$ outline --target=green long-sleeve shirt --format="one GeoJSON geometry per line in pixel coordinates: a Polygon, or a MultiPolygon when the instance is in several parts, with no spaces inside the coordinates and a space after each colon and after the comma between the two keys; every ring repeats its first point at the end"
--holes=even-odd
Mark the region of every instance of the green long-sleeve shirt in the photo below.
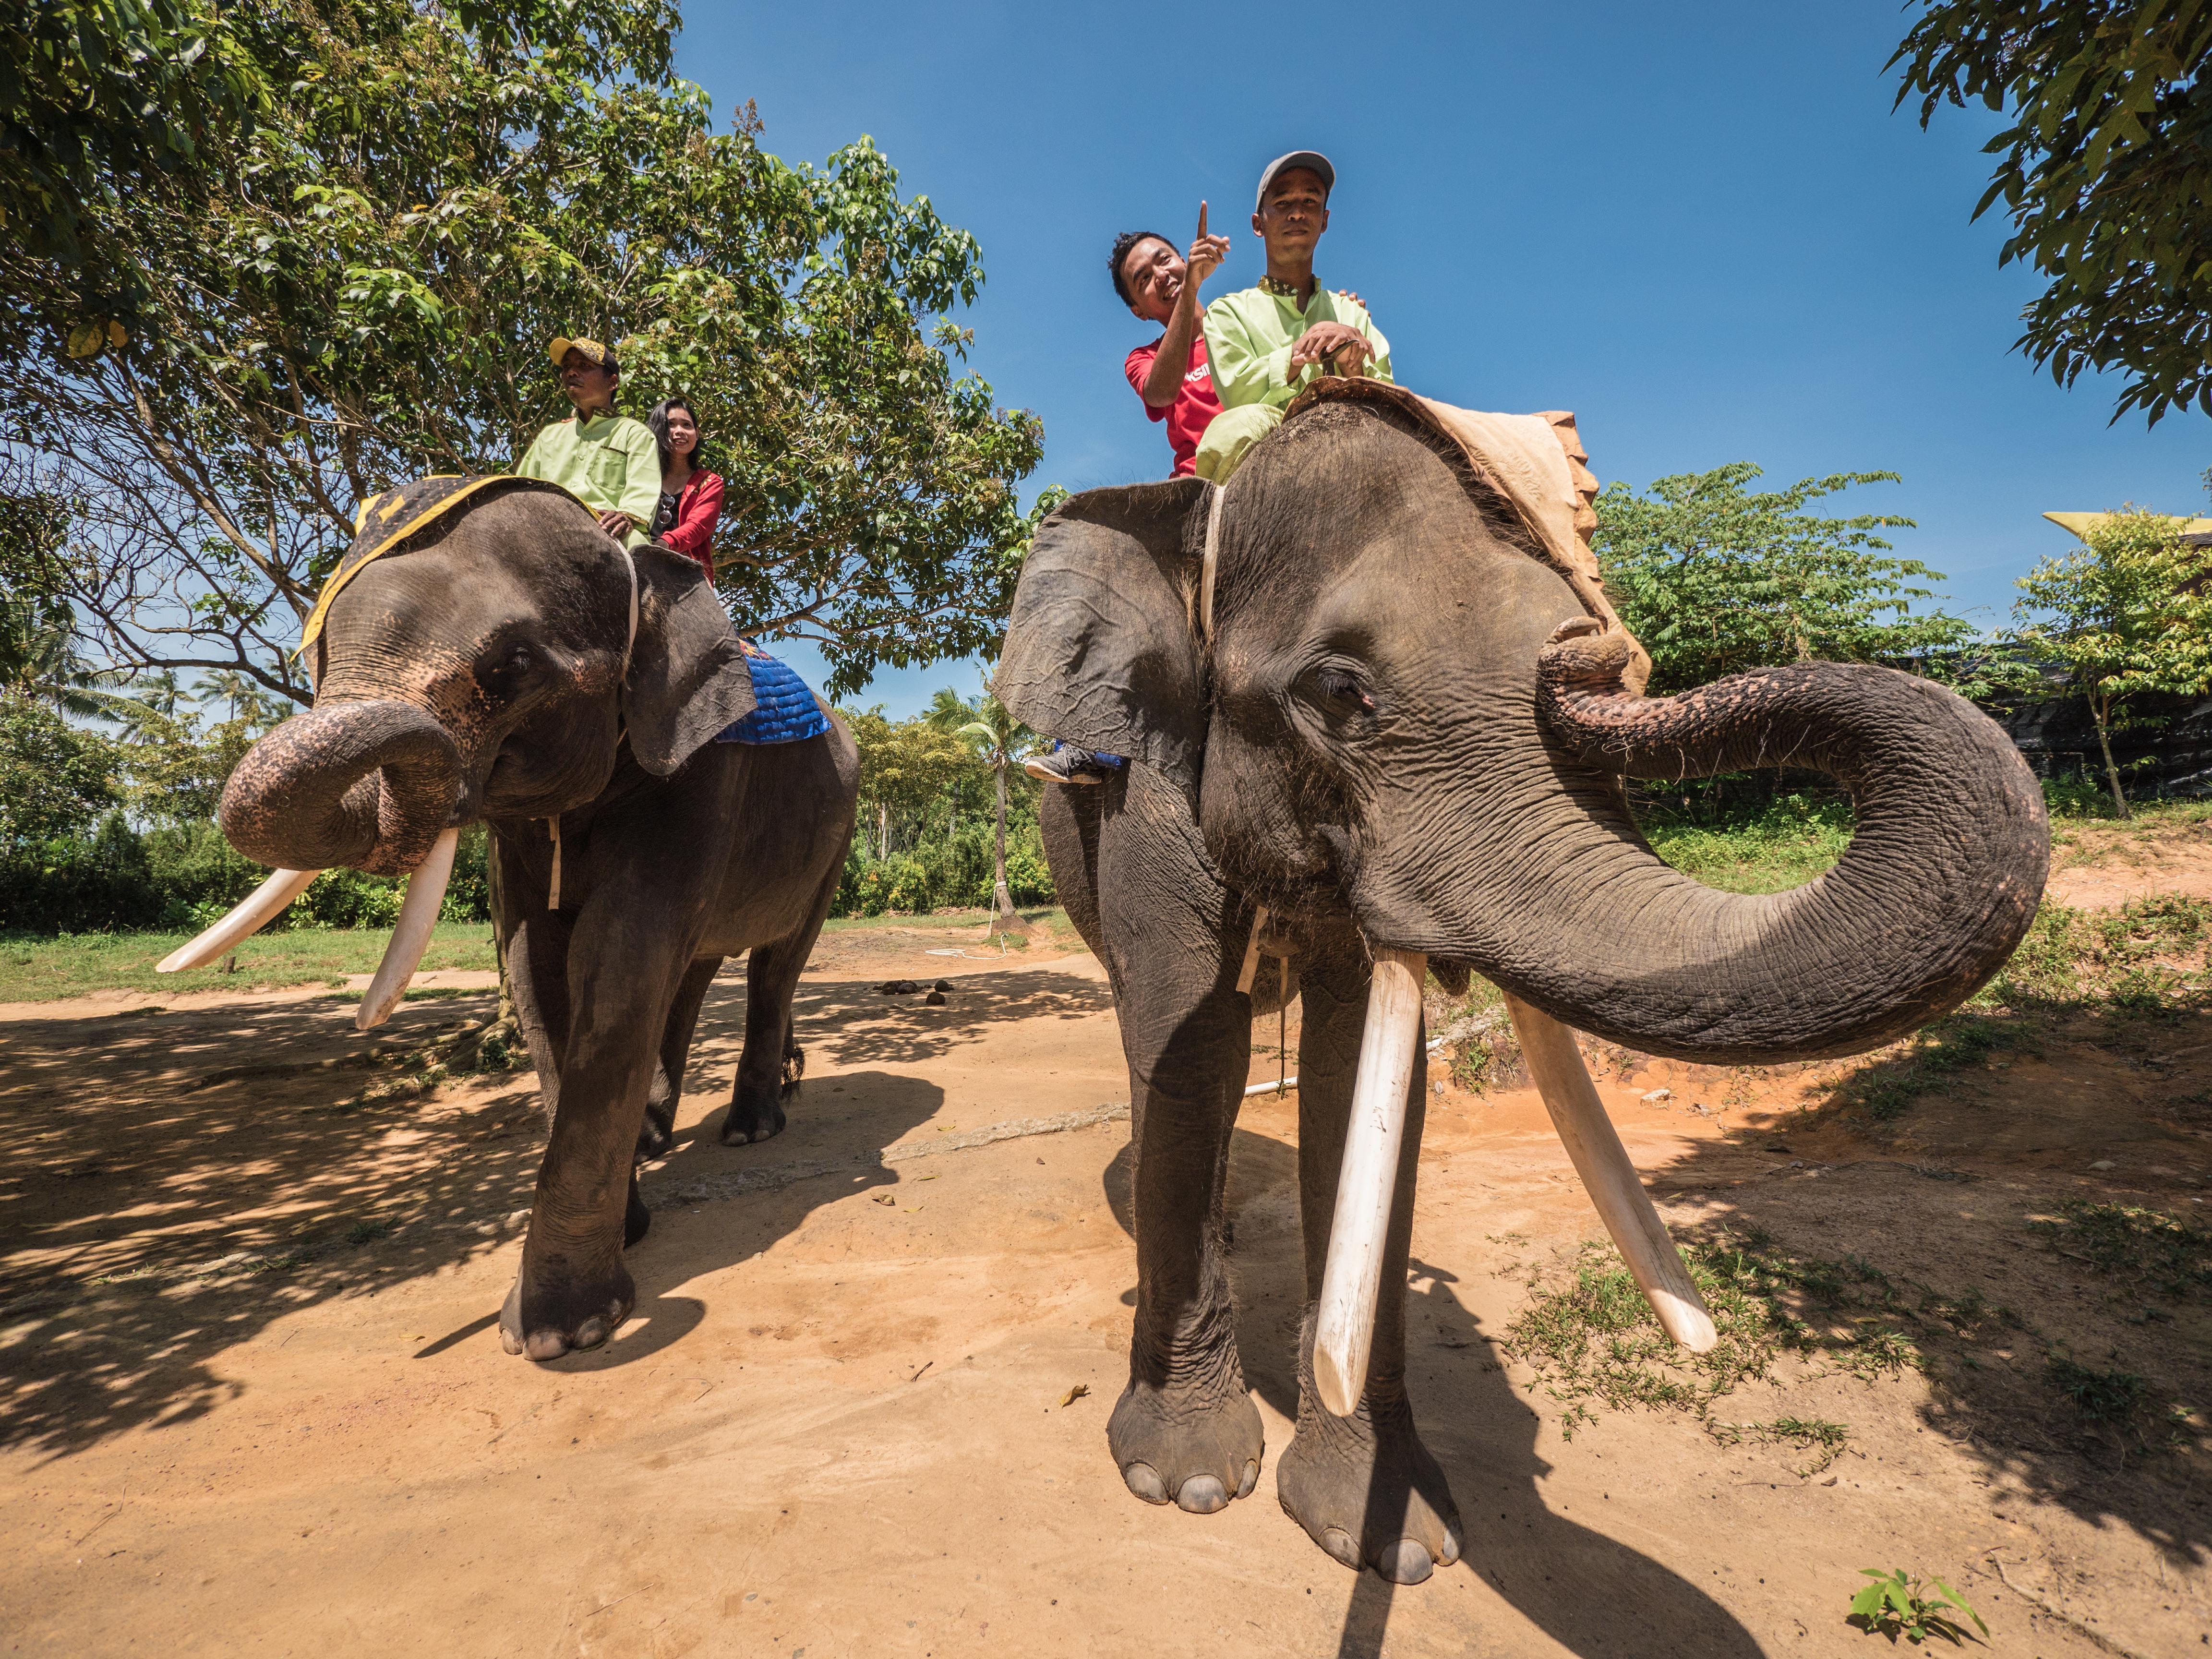
{"type": "Polygon", "coordinates": [[[1362,306],[1316,283],[1310,303],[1301,312],[1293,297],[1278,296],[1257,286],[1223,295],[1209,304],[1204,314],[1204,331],[1216,394],[1225,409],[1261,403],[1281,408],[1326,368],[1309,365],[1294,379],[1285,379],[1291,349],[1308,329],[1322,321],[1348,324],[1369,342],[1373,354],[1364,373],[1386,382],[1393,380],[1388,343],[1362,306]]]}
{"type": "Polygon", "coordinates": [[[626,539],[631,548],[644,545],[659,504],[661,477],[657,443],[650,428],[634,418],[608,413],[586,419],[571,418],[544,428],[514,468],[514,475],[548,480],[570,489],[595,511],[619,510],[630,516],[635,526],[626,539]]]}

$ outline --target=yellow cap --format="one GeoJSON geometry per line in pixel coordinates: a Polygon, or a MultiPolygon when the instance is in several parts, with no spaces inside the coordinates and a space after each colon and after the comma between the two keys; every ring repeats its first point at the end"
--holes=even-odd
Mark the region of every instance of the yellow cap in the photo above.
{"type": "Polygon", "coordinates": [[[591,362],[618,370],[612,350],[600,343],[585,337],[570,337],[556,336],[550,341],[550,360],[557,367],[562,364],[568,350],[572,348],[579,351],[591,362]]]}

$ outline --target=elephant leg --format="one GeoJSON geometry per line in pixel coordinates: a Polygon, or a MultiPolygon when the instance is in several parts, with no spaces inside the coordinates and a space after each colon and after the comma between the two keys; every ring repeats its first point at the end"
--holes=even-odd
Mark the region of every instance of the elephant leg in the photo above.
{"type": "Polygon", "coordinates": [[[735,1146],[766,1140],[786,1127],[788,1109],[796,1106],[802,1086],[805,1058],[793,1035],[793,999],[836,894],[842,860],[817,894],[809,921],[787,937],[753,949],[749,959],[746,1036],[721,1136],[723,1144],[735,1146]]]}
{"type": "Polygon", "coordinates": [[[1405,1388],[1404,1303],[1417,1168],[1426,1093],[1425,1065],[1417,1050],[1401,1156],[1386,1241],[1368,1377],[1360,1405],[1351,1418],[1334,1416],[1316,1392],[1312,1357],[1316,1321],[1364,1024],[1370,969],[1358,943],[1301,963],[1302,1034],[1299,1063],[1299,1161],[1306,1300],[1298,1348],[1299,1405],[1295,1436],[1277,1464],[1278,1494],[1284,1507],[1329,1555],[1357,1571],[1364,1565],[1397,1583],[1418,1583],[1460,1556],[1460,1520],[1441,1468],[1418,1437],[1405,1388]]]}
{"type": "Polygon", "coordinates": [[[1139,1278],[1129,1380],[1109,1420],[1109,1444],[1127,1486],[1146,1501],[1211,1514],[1255,1487],[1264,1449],[1262,1425],[1243,1376],[1235,1339],[1235,1313],[1222,1258],[1222,1201],[1230,1142],[1249,1059],[1249,1001],[1235,989],[1251,911],[1211,870],[1182,801],[1146,769],[1131,765],[1124,799],[1108,804],[1099,836],[1098,912],[1130,1075],[1136,1160],[1133,1200],[1139,1278]]]}
{"type": "Polygon", "coordinates": [[[520,1274],[500,1318],[507,1351],[544,1361],[611,1338],[635,1303],[635,1286],[622,1257],[638,1139],[667,1011],[693,956],[693,937],[671,937],[672,894],[620,884],[597,892],[572,928],[567,978],[567,1031],[558,1062],[559,1100],[536,1190],[520,1274]]]}
{"type": "Polygon", "coordinates": [[[497,890],[504,960],[518,1020],[538,1080],[541,1109],[550,1127],[558,1113],[562,1057],[568,1039],[568,957],[574,918],[544,908],[546,882],[542,873],[533,877],[527,857],[516,857],[503,836],[494,842],[501,874],[497,890]]]}
{"type": "Polygon", "coordinates": [[[668,1015],[636,1146],[629,1182],[624,1225],[624,1248],[637,1244],[650,1230],[651,1215],[640,1194],[636,1164],[665,1152],[672,1146],[674,1121],[680,1102],[690,1050],[702,1001],[724,958],[711,956],[694,962],[680,982],[668,1015]]]}
{"type": "Polygon", "coordinates": [[[653,1083],[648,1092],[645,1122],[639,1137],[636,1154],[640,1159],[659,1156],[669,1149],[688,1066],[688,1056],[703,1000],[725,958],[714,955],[693,962],[680,983],[666,1018],[653,1083]]]}

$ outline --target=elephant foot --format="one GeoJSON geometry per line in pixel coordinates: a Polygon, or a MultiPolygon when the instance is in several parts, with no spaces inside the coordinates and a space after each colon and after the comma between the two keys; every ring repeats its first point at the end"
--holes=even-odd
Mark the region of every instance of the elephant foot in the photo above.
{"type": "Polygon", "coordinates": [[[652,1213],[642,1201],[635,1174],[634,1170],[630,1178],[624,1224],[624,1249],[634,1246],[647,1236],[651,1225],[652,1213]]]}
{"type": "Polygon", "coordinates": [[[1282,1506],[1329,1556],[1356,1571],[1366,1565],[1393,1583],[1413,1584],[1427,1579],[1436,1565],[1455,1563],[1462,1551],[1462,1524],[1444,1476],[1414,1430],[1409,1405],[1402,1399],[1377,1408],[1364,1403],[1355,1418],[1334,1418],[1307,1393],[1292,1442],[1278,1461],[1277,1486],[1282,1506]]]}
{"type": "Polygon", "coordinates": [[[507,1300],[498,1321],[505,1352],[542,1362],[601,1346],[614,1334],[635,1304],[635,1283],[617,1258],[610,1270],[593,1276],[553,1279],[532,1272],[526,1251],[523,1269],[507,1300]]]}
{"type": "Polygon", "coordinates": [[[665,1154],[673,1146],[672,1118],[665,1106],[648,1104],[644,1121],[641,1128],[635,1151],[635,1158],[641,1161],[658,1158],[665,1154]]]}
{"type": "MultiPolygon", "coordinates": [[[[733,1100],[720,1135],[724,1146],[739,1146],[763,1141],[781,1132],[787,1123],[782,1090],[752,1096],[741,1091],[733,1100]]],[[[796,1095],[796,1085],[789,1092],[796,1095]]]]}
{"type": "Polygon", "coordinates": [[[645,1116],[636,1143],[635,1158],[641,1161],[665,1155],[673,1146],[673,1122],[678,1095],[664,1066],[656,1061],[654,1078],[649,1089],[645,1116]]]}
{"type": "Polygon", "coordinates": [[[1264,1430],[1257,1410],[1249,1396],[1232,1357],[1226,1376],[1212,1387],[1185,1382],[1162,1388],[1133,1380],[1114,1408],[1108,1431],[1111,1453],[1130,1492],[1150,1504],[1176,1505],[1195,1514],[1213,1514],[1254,1491],[1264,1451],[1264,1430]]]}

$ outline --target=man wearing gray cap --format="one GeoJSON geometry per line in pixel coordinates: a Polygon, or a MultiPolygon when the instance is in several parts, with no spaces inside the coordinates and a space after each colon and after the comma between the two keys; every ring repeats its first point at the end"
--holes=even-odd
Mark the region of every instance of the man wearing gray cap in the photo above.
{"type": "Polygon", "coordinates": [[[1315,247],[1328,225],[1328,200],[1336,177],[1332,164],[1316,151],[1296,151],[1278,158],[1262,173],[1251,226],[1267,244],[1267,272],[1257,286],[1217,298],[1205,311],[1206,346],[1223,413],[1213,419],[1195,452],[1195,471],[1218,484],[1225,483],[1250,447],[1281,422],[1285,407],[1314,377],[1329,373],[1393,380],[1388,343],[1358,301],[1322,287],[1313,273],[1315,247]]]}

